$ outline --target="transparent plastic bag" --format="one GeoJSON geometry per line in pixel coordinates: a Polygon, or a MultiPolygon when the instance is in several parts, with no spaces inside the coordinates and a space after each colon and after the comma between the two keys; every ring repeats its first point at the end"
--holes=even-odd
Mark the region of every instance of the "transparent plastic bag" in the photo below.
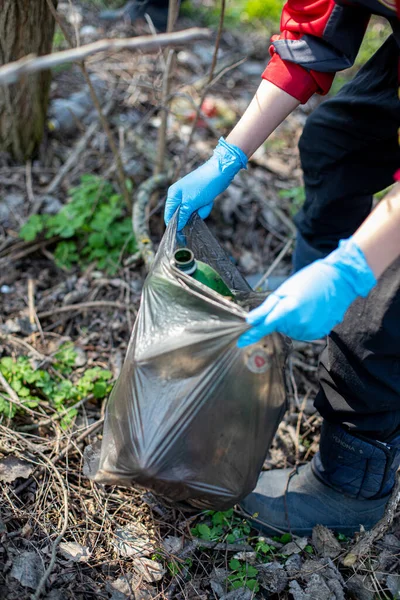
{"type": "Polygon", "coordinates": [[[176,217],[170,222],[144,286],[140,308],[134,327],[121,373],[108,402],[98,471],[94,478],[96,482],[128,486],[136,485],[152,490],[174,501],[187,501],[198,507],[223,510],[229,508],[254,489],[264,460],[286,406],[283,372],[287,349],[287,341],[281,335],[272,335],[255,345],[242,349],[236,347],[237,338],[249,327],[245,321],[246,309],[258,305],[266,296],[253,292],[197,214],[180,234],[176,230],[176,217]],[[217,271],[235,295],[235,302],[230,301],[177,269],[172,260],[174,251],[181,246],[190,247],[197,259],[207,263],[217,271]]]}

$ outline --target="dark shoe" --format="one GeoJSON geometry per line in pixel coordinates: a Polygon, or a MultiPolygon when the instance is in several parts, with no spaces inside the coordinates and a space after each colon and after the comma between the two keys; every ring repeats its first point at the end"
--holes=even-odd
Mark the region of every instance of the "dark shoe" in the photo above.
{"type": "Polygon", "coordinates": [[[276,530],[289,531],[298,535],[311,535],[313,527],[318,523],[336,531],[351,535],[360,529],[361,524],[365,529],[369,529],[382,517],[394,483],[395,475],[400,462],[400,439],[398,438],[389,444],[354,436],[338,426],[329,424],[325,422],[322,429],[320,451],[309,464],[298,468],[289,480],[292,469],[263,472],[260,477],[256,489],[241,502],[241,506],[251,516],[255,516],[258,522],[254,525],[270,535],[276,534],[276,530]]]}

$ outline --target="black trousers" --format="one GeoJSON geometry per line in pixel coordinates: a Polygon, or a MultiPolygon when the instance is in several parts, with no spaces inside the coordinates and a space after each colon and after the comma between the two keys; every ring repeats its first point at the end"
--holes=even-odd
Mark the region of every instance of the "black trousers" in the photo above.
{"type": "MultiPolygon", "coordinates": [[[[299,144],[307,200],[295,220],[300,233],[312,247],[327,254],[338,245],[339,240],[351,236],[371,211],[373,195],[393,183],[393,174],[400,166],[398,131],[400,124],[400,103],[398,93],[399,48],[392,35],[359,72],[353,81],[344,86],[334,98],[326,101],[309,117],[299,144]]],[[[367,299],[358,299],[349,309],[342,324],[333,330],[321,358],[319,372],[321,388],[314,403],[321,415],[329,421],[345,425],[352,430],[385,441],[400,430],[400,258],[384,274],[367,299]]]]}

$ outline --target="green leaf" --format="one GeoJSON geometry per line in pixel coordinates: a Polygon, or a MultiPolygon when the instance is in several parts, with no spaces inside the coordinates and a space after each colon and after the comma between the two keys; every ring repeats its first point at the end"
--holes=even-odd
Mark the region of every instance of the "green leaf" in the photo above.
{"type": "Polygon", "coordinates": [[[306,545],[304,549],[307,552],[311,554],[314,552],[313,547],[310,545],[306,545]]]}
{"type": "Polygon", "coordinates": [[[13,359],[10,357],[4,357],[0,359],[0,369],[3,375],[7,375],[11,373],[13,369],[14,363],[13,359]]]}
{"type": "Polygon", "coordinates": [[[109,370],[103,369],[99,371],[98,372],[98,379],[100,379],[106,381],[112,379],[113,375],[111,371],[109,370]]]}
{"type": "Polygon", "coordinates": [[[279,539],[279,540],[282,544],[286,544],[293,540],[291,534],[287,533],[284,533],[279,539]]]}
{"type": "Polygon", "coordinates": [[[224,524],[225,520],[225,514],[222,512],[215,512],[212,517],[212,521],[213,525],[220,525],[224,524]]]}
{"type": "Polygon", "coordinates": [[[54,254],[55,261],[58,266],[65,269],[70,270],[74,264],[78,263],[79,259],[79,255],[77,249],[76,243],[72,241],[59,242],[56,248],[54,254]]]}
{"type": "Polygon", "coordinates": [[[89,235],[88,239],[88,243],[90,247],[98,249],[104,249],[106,242],[104,234],[99,232],[94,232],[89,235]]]}
{"type": "Polygon", "coordinates": [[[32,215],[28,220],[21,228],[19,234],[21,238],[25,241],[31,241],[35,240],[39,233],[43,231],[44,227],[44,218],[40,215],[32,215]]]}
{"type": "Polygon", "coordinates": [[[239,560],[234,558],[230,560],[229,564],[229,568],[234,571],[240,570],[242,565],[241,564],[239,560]]]}
{"type": "Polygon", "coordinates": [[[259,585],[256,579],[250,579],[246,581],[246,587],[250,589],[252,591],[256,593],[259,591],[259,585]]]}
{"type": "Polygon", "coordinates": [[[247,565],[246,570],[246,575],[249,577],[254,577],[258,574],[258,570],[254,567],[251,565],[247,565]]]}
{"type": "Polygon", "coordinates": [[[100,399],[105,397],[107,393],[108,389],[108,388],[107,384],[103,381],[96,381],[93,387],[93,393],[94,397],[100,399]]]}
{"type": "Polygon", "coordinates": [[[61,420],[60,424],[63,429],[67,428],[71,425],[74,418],[78,413],[78,410],[74,408],[71,408],[65,415],[61,420]]]}
{"type": "Polygon", "coordinates": [[[198,532],[200,539],[206,540],[209,541],[211,540],[211,531],[208,525],[204,524],[199,524],[197,527],[198,532]]]}

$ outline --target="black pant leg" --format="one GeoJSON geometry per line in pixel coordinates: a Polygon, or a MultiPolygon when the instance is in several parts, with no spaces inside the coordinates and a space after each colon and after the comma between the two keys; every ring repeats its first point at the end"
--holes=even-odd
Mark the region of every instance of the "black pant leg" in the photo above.
{"type": "Polygon", "coordinates": [[[343,322],[333,330],[328,339],[327,346],[322,354],[319,367],[320,389],[315,401],[315,406],[324,418],[331,422],[345,425],[356,431],[384,441],[400,429],[400,257],[383,275],[379,282],[366,299],[359,298],[350,307],[343,322]]]}
{"type": "MultiPolygon", "coordinates": [[[[400,166],[400,154],[397,131],[400,124],[400,103],[398,97],[398,72],[399,50],[393,38],[389,39],[352,81],[341,90],[337,97],[324,103],[311,115],[300,143],[307,199],[296,220],[300,232],[310,245],[327,253],[336,247],[340,239],[351,236],[369,213],[373,194],[393,183],[393,174],[400,166]]],[[[321,388],[314,403],[322,416],[329,421],[347,426],[352,430],[382,440],[387,440],[400,430],[400,258],[386,271],[367,299],[359,298],[349,309],[342,324],[335,329],[328,338],[328,344],[321,357],[319,372],[321,388]]]]}
{"type": "Polygon", "coordinates": [[[399,49],[392,35],[359,72],[356,77],[342,88],[336,97],[325,102],[309,117],[299,144],[306,194],[305,204],[296,217],[295,221],[301,235],[312,247],[327,253],[337,247],[339,240],[351,236],[371,211],[372,195],[393,183],[393,174],[400,164],[400,153],[397,130],[400,125],[400,104],[398,98],[398,71],[399,49]]]}

